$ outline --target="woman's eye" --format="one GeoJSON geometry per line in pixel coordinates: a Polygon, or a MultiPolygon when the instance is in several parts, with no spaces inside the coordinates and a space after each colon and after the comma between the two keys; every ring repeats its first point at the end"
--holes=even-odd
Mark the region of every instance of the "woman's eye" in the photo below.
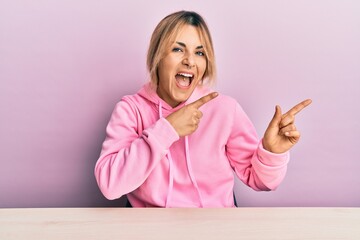
{"type": "Polygon", "coordinates": [[[171,51],[176,52],[181,52],[183,50],[180,48],[173,48],[173,50],[171,51]]]}
{"type": "Polygon", "coordinates": [[[201,56],[205,56],[205,53],[201,51],[200,51],[196,53],[197,55],[201,56]]]}

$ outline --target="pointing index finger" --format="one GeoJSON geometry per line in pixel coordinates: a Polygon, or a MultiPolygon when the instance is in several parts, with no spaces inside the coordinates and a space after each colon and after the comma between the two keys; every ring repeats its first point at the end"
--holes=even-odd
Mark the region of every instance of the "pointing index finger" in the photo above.
{"type": "Polygon", "coordinates": [[[307,99],[296,105],[287,112],[286,114],[292,115],[296,115],[298,113],[303,109],[312,103],[312,100],[311,99],[307,99]]]}
{"type": "Polygon", "coordinates": [[[197,109],[204,105],[205,104],[218,96],[218,93],[217,92],[213,92],[209,94],[203,97],[202,97],[194,102],[189,105],[191,105],[197,108],[197,109]]]}

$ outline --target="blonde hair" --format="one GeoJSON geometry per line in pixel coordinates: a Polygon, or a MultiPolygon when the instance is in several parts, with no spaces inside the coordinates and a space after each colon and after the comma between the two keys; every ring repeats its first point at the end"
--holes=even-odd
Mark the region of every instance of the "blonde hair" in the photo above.
{"type": "Polygon", "coordinates": [[[205,21],[198,13],[189,11],[180,11],[171,14],[162,19],[156,27],[152,35],[147,55],[147,66],[153,86],[157,86],[159,81],[158,76],[158,67],[161,60],[165,55],[170,45],[175,39],[184,25],[191,25],[197,28],[204,48],[207,64],[205,72],[202,80],[207,80],[207,83],[212,84],[215,82],[216,71],[214,51],[213,44],[209,30],[205,21]]]}

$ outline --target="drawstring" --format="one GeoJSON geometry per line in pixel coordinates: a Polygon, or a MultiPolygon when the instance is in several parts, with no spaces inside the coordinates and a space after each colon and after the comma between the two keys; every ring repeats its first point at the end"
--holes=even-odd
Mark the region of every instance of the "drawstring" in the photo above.
{"type": "MultiPolygon", "coordinates": [[[[189,151],[188,136],[185,136],[185,152],[187,167],[190,178],[192,182],[196,189],[200,203],[200,207],[203,208],[203,203],[200,191],[197,183],[192,170],[191,161],[189,151]]],[[[167,157],[169,161],[169,185],[168,192],[165,204],[165,207],[168,207],[170,198],[173,188],[173,160],[169,149],[169,152],[167,153],[167,157]]],[[[160,100],[159,102],[159,118],[163,118],[162,111],[162,104],[160,100]]]]}
{"type": "Polygon", "coordinates": [[[185,136],[185,147],[186,159],[188,171],[190,178],[197,191],[197,192],[199,199],[200,203],[200,207],[203,208],[203,204],[201,194],[197,183],[192,170],[190,156],[189,151],[188,136],[185,136]]]}
{"type": "MultiPolygon", "coordinates": [[[[170,198],[173,188],[173,166],[172,168],[173,162],[172,157],[170,151],[170,149],[168,153],[167,152],[167,157],[169,161],[169,185],[168,192],[165,204],[165,207],[168,207],[169,202],[170,198]]],[[[162,112],[162,104],[160,100],[159,105],[159,117],[161,118],[163,117],[162,112]]]]}

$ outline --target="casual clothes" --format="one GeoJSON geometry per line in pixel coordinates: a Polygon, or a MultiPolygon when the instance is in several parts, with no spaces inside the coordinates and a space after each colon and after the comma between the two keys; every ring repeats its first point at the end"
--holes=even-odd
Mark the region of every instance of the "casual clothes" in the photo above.
{"type": "Polygon", "coordinates": [[[116,199],[126,194],[133,207],[234,207],[233,191],[234,183],[234,172],[241,181],[255,190],[274,190],[284,178],[290,153],[276,154],[263,150],[262,141],[258,139],[254,126],[238,103],[232,98],[221,94],[200,108],[203,114],[197,130],[190,135],[180,138],[172,125],[164,118],[171,113],[211,92],[207,87],[197,87],[187,102],[173,108],[160,98],[148,83],[137,94],[126,96],[116,105],[106,130],[107,135],[102,147],[101,153],[95,167],[95,174],[98,185],[104,196],[110,199],[116,199]]]}

